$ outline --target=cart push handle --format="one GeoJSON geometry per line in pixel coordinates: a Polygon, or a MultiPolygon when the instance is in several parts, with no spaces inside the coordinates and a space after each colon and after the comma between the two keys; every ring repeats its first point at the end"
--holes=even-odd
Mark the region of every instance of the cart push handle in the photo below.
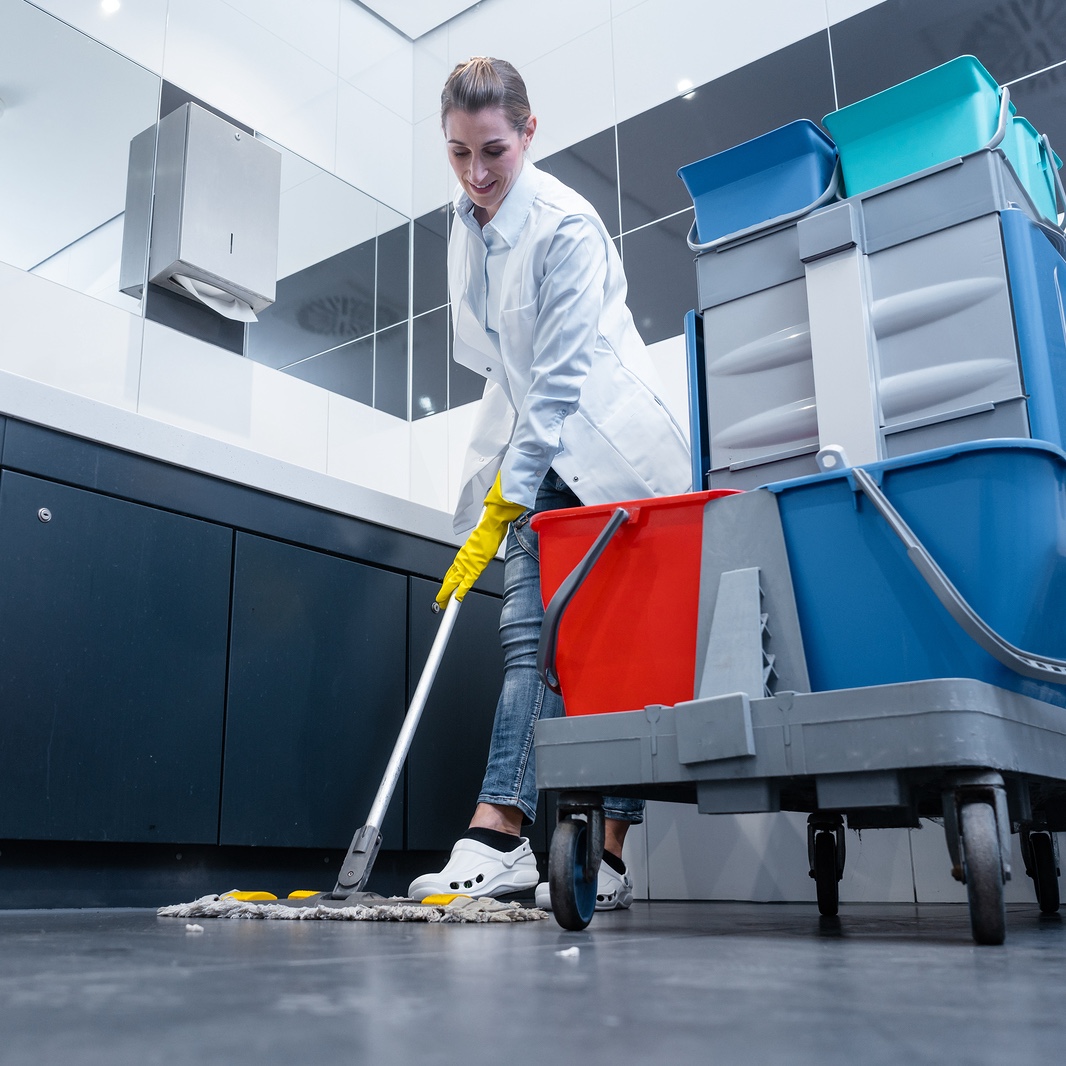
{"type": "Polygon", "coordinates": [[[1017,648],[998,633],[981,618],[960,593],[866,471],[857,467],[850,472],[858,486],[869,499],[904,545],[909,559],[949,614],[972,640],[1001,663],[1022,676],[1066,685],[1066,661],[1040,655],[1017,648]]]}
{"type": "Polygon", "coordinates": [[[557,693],[561,692],[556,669],[556,655],[559,629],[563,615],[577,591],[586,579],[609,542],[621,526],[631,518],[631,514],[622,506],[614,510],[605,526],[579,563],[563,581],[546,607],[542,624],[537,656],[537,670],[540,677],[551,690],[557,693]]]}

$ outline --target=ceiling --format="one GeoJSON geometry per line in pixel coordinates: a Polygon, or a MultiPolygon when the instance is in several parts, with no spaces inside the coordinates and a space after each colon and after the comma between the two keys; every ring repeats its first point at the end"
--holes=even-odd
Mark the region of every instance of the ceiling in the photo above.
{"type": "Polygon", "coordinates": [[[356,0],[361,6],[371,11],[395,29],[413,41],[450,20],[465,10],[478,6],[477,0],[356,0]]]}

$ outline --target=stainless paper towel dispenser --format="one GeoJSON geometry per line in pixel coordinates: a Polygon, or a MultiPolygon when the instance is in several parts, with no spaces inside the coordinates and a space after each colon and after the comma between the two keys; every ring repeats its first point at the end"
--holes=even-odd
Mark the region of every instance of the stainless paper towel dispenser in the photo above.
{"type": "Polygon", "coordinates": [[[279,221],[281,156],[275,149],[190,101],[131,141],[120,279],[120,290],[139,298],[146,274],[149,281],[203,302],[230,317],[242,317],[241,309],[259,312],[275,299],[279,221]],[[151,158],[155,157],[153,190],[151,158]],[[150,216],[150,240],[146,239],[150,216]]]}

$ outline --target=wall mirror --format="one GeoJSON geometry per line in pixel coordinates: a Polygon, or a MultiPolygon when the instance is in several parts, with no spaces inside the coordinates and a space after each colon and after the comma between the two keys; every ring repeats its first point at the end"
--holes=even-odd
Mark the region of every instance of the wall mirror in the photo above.
{"type": "MultiPolygon", "coordinates": [[[[142,301],[119,290],[130,142],[181,101],[195,98],[29,3],[2,1],[0,16],[0,260],[129,311],[142,314],[142,301]]],[[[410,219],[258,133],[282,154],[276,301],[252,324],[229,322],[194,302],[149,287],[143,312],[153,320],[404,419],[409,416],[410,219]]]]}
{"type": "Polygon", "coordinates": [[[0,260],[128,310],[139,311],[139,301],[119,292],[118,282],[130,139],[156,120],[160,88],[159,77],[28,3],[0,3],[0,175],[0,260]]]}

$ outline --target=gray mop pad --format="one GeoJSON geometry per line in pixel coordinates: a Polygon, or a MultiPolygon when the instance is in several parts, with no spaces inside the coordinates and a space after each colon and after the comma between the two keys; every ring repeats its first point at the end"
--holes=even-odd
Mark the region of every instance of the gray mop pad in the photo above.
{"type": "Polygon", "coordinates": [[[489,898],[458,897],[449,904],[427,904],[399,897],[369,904],[359,903],[349,906],[295,906],[291,904],[241,901],[216,895],[207,895],[192,902],[159,908],[157,914],[161,917],[305,920],[316,919],[359,921],[415,921],[439,923],[474,923],[532,921],[547,918],[547,911],[489,898]]]}

